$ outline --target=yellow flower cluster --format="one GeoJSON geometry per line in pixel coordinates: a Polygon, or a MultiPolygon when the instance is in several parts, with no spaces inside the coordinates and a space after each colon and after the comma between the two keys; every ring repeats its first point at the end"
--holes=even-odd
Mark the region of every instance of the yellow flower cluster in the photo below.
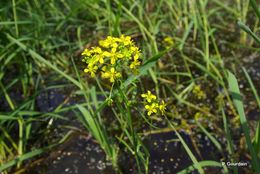
{"type": "Polygon", "coordinates": [[[193,94],[199,99],[205,99],[206,97],[206,96],[205,92],[201,89],[200,85],[195,85],[192,91],[193,94]]]}
{"type": "Polygon", "coordinates": [[[113,83],[118,79],[122,78],[122,72],[124,66],[128,68],[133,72],[137,72],[137,69],[141,63],[140,58],[140,51],[138,47],[136,47],[130,36],[121,35],[120,37],[116,37],[108,36],[106,39],[99,41],[99,46],[89,49],[85,49],[82,53],[83,57],[84,55],[83,61],[88,65],[83,71],[91,75],[91,77],[95,77],[97,74],[97,72],[101,72],[101,77],[105,79],[109,79],[110,82],[113,83]]]}
{"type": "Polygon", "coordinates": [[[167,49],[174,45],[174,42],[172,37],[168,36],[167,36],[163,39],[163,43],[164,45],[167,49]]]}
{"type": "Polygon", "coordinates": [[[145,99],[145,108],[147,111],[147,115],[149,116],[154,113],[155,114],[158,112],[156,111],[160,111],[162,115],[164,114],[166,109],[166,105],[164,101],[162,100],[160,104],[158,100],[157,101],[157,97],[148,90],[147,93],[142,94],[141,97],[145,99]]]}
{"type": "Polygon", "coordinates": [[[197,121],[201,121],[205,118],[203,114],[200,112],[196,112],[194,116],[194,119],[197,121]]]}

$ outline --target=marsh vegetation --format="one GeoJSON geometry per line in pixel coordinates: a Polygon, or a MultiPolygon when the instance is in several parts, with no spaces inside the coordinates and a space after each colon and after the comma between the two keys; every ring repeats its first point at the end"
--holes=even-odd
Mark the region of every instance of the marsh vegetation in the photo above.
{"type": "Polygon", "coordinates": [[[45,173],[49,174],[64,173],[80,174],[99,173],[178,173],[182,174],[189,173],[235,173],[260,173],[260,100],[259,96],[260,76],[259,2],[255,0],[78,0],[45,1],[34,0],[1,0],[0,5],[0,174],[45,173]],[[234,166],[241,161],[245,166],[234,166]],[[235,164],[230,167],[227,162],[235,164]]]}

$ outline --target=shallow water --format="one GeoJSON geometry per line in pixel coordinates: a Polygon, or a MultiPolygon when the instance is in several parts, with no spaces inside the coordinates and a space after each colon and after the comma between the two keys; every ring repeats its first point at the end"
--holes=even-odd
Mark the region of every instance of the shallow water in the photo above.
{"type": "MultiPolygon", "coordinates": [[[[99,174],[97,173],[111,174],[115,173],[110,163],[106,160],[104,152],[102,150],[92,137],[87,135],[87,131],[83,134],[76,134],[67,142],[61,145],[56,149],[55,149],[45,156],[43,160],[36,166],[28,170],[29,173],[41,174],[39,173],[54,174],[59,173],[64,174],[68,173],[75,174],[99,174]]],[[[173,131],[169,132],[165,132],[148,135],[145,137],[144,142],[150,154],[149,174],[167,174],[176,173],[184,169],[193,164],[183,146],[179,141],[175,133],[173,131]]],[[[181,132],[183,138],[198,160],[208,160],[221,161],[225,155],[221,154],[208,138],[202,134],[196,134],[196,139],[198,143],[196,150],[191,140],[191,136],[181,132]]],[[[66,97],[60,90],[52,90],[47,93],[41,94],[37,99],[37,105],[42,112],[52,111],[56,107],[63,102],[66,97]]],[[[123,173],[128,174],[137,173],[134,160],[131,156],[120,156],[119,162],[123,173]]],[[[75,118],[72,113],[64,113],[70,120],[69,124],[80,129],[85,130],[85,129],[75,118]]],[[[216,167],[208,167],[205,171],[213,174],[221,173],[221,169],[216,167]]],[[[58,128],[54,131],[57,136],[53,135],[54,139],[65,134],[64,130],[59,130],[58,128]]],[[[68,124],[66,121],[57,120],[53,125],[68,124]]],[[[225,145],[225,143],[222,138],[218,141],[225,145]]],[[[73,104],[75,102],[71,101],[67,105],[73,104]]],[[[196,171],[191,173],[197,173],[196,171]]]]}
{"type": "MultiPolygon", "coordinates": [[[[26,173],[39,174],[43,173],[50,174],[64,173],[79,174],[89,174],[106,173],[111,174],[115,173],[110,162],[106,161],[105,155],[100,147],[91,136],[87,135],[87,131],[82,134],[80,133],[75,134],[66,142],[43,156],[42,159],[37,165],[27,169],[26,173]]],[[[192,163],[180,142],[178,140],[174,132],[166,132],[162,133],[152,134],[145,137],[144,142],[150,153],[150,173],[152,174],[156,173],[160,174],[175,173],[193,164],[192,163]]],[[[37,106],[41,112],[47,112],[52,111],[63,102],[66,97],[60,90],[51,90],[40,94],[37,98],[37,106]]],[[[202,150],[200,156],[195,153],[198,159],[218,160],[220,156],[216,153],[216,150],[210,141],[204,136],[200,136],[202,146],[198,148],[202,150]]],[[[120,157],[120,166],[123,172],[127,174],[137,173],[135,167],[134,159],[128,156],[120,157]]],[[[69,120],[69,125],[85,130],[79,122],[74,118],[72,113],[64,113],[69,120]]],[[[50,138],[57,139],[67,132],[58,127],[53,130],[52,136],[44,138],[46,139],[50,138]]],[[[182,135],[189,147],[193,147],[189,136],[184,133],[182,135]]],[[[52,123],[55,126],[68,124],[68,122],[63,120],[57,120],[52,123]]],[[[75,102],[71,101],[65,105],[73,104],[75,102]]],[[[194,148],[191,149],[195,152],[194,148]]]]}
{"type": "Polygon", "coordinates": [[[41,166],[45,171],[46,174],[68,173],[75,174],[90,174],[105,173],[103,174],[110,173],[114,173],[111,164],[105,160],[105,156],[101,148],[97,144],[92,141],[87,137],[81,136],[77,136],[79,137],[74,137],[71,141],[66,143],[66,144],[61,146],[58,151],[54,152],[56,157],[48,160],[45,164],[41,166]]]}
{"type": "MultiPolygon", "coordinates": [[[[47,174],[68,173],[75,174],[99,174],[97,173],[111,174],[115,173],[110,163],[106,160],[105,155],[97,143],[85,132],[84,134],[79,134],[75,135],[67,142],[43,156],[37,166],[30,167],[25,173],[36,174],[46,173],[47,174]]],[[[162,133],[152,134],[145,137],[144,142],[150,153],[150,162],[149,164],[150,174],[168,174],[175,173],[193,164],[182,145],[178,140],[174,132],[162,133]]],[[[200,154],[196,151],[190,137],[186,134],[182,132],[181,134],[185,141],[194,153],[198,160],[210,160],[221,161],[224,155],[219,153],[217,149],[205,135],[200,134],[196,135],[196,140],[199,142],[198,147],[200,154]]],[[[44,112],[49,112],[54,110],[58,106],[63,103],[67,96],[66,92],[54,89],[41,93],[36,99],[36,106],[39,111],[44,112]]],[[[254,59],[245,60],[247,70],[255,84],[257,90],[259,90],[260,82],[260,63],[256,62],[254,57],[254,59]]],[[[122,170],[127,174],[137,173],[135,167],[133,160],[128,156],[120,157],[120,162],[122,170]]],[[[260,116],[260,111],[255,106],[255,102],[251,103],[245,102],[246,106],[246,113],[250,121],[251,120],[259,120],[260,116]]],[[[85,130],[75,117],[71,111],[63,114],[65,118],[69,119],[69,125],[74,126],[82,130],[85,130]]],[[[52,137],[53,139],[57,139],[65,134],[69,130],[60,129],[58,126],[54,131],[52,137]]],[[[210,167],[206,169],[207,173],[221,173],[219,168],[210,167]]],[[[249,92],[247,83],[244,79],[240,84],[240,89],[249,92]]],[[[53,122],[54,126],[63,125],[68,125],[68,121],[57,120],[53,122]]],[[[14,93],[10,93],[10,97],[19,99],[19,94],[14,93]]],[[[70,100],[64,105],[67,106],[72,105],[76,101],[70,100]]],[[[8,106],[5,100],[0,102],[3,108],[8,106]]],[[[251,93],[250,100],[254,101],[252,94],[251,93]]],[[[45,141],[50,137],[46,137],[43,141],[45,141]]],[[[219,141],[224,144],[223,140],[219,141]]],[[[243,173],[242,169],[239,173],[243,173]]]]}

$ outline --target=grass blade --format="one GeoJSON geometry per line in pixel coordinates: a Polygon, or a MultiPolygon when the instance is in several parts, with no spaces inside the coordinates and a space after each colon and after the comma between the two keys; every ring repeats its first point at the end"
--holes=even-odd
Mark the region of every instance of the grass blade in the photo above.
{"type": "Polygon", "coordinates": [[[256,173],[260,173],[260,168],[258,158],[256,153],[251,142],[250,135],[250,131],[245,114],[243,106],[242,97],[240,93],[238,83],[236,78],[232,73],[228,71],[228,81],[229,87],[233,100],[235,106],[238,112],[240,119],[240,120],[245,137],[246,141],[248,147],[252,158],[253,168],[255,169],[256,173]]]}
{"type": "Polygon", "coordinates": [[[177,136],[185,149],[190,158],[194,164],[194,166],[198,171],[200,174],[204,174],[204,169],[203,171],[202,167],[196,158],[193,154],[192,152],[182,137],[177,131],[174,127],[168,119],[168,121],[169,125],[173,128],[177,136]]]}
{"type": "MultiPolygon", "coordinates": [[[[201,167],[223,167],[221,163],[214,161],[200,161],[199,164],[201,167]]],[[[192,173],[190,172],[194,171],[195,166],[193,165],[190,166],[184,169],[177,173],[178,174],[183,174],[192,173]]],[[[226,174],[228,173],[227,168],[225,165],[224,169],[224,173],[226,174]]]]}
{"type": "MultiPolygon", "coordinates": [[[[224,129],[227,142],[227,150],[229,154],[232,158],[231,157],[231,162],[235,162],[233,158],[235,156],[233,143],[232,140],[230,130],[228,124],[226,115],[224,111],[224,109],[222,109],[222,113],[223,121],[224,129]]],[[[234,172],[234,174],[238,174],[238,170],[235,166],[233,167],[232,168],[234,172]]]]}
{"type": "Polygon", "coordinates": [[[222,154],[223,150],[220,143],[218,142],[216,138],[211,135],[199,122],[196,122],[199,127],[211,141],[216,147],[219,151],[220,152],[221,152],[222,154]]]}
{"type": "Polygon", "coordinates": [[[17,164],[18,163],[34,157],[44,153],[61,144],[65,142],[73,132],[72,133],[71,131],[67,133],[58,143],[50,145],[46,147],[37,149],[22,155],[18,156],[17,158],[10,161],[0,166],[0,172],[2,172],[7,169],[17,164]]]}
{"type": "Polygon", "coordinates": [[[163,51],[162,51],[157,54],[149,59],[141,66],[139,70],[140,70],[139,74],[137,75],[133,75],[128,78],[123,84],[123,85],[121,86],[126,87],[141,76],[145,74],[151,67],[153,67],[158,60],[169,51],[168,49],[163,51]]]}
{"type": "Polygon", "coordinates": [[[256,152],[256,154],[258,154],[260,150],[260,121],[258,121],[258,123],[255,136],[253,140],[253,146],[256,152]]]}
{"type": "Polygon", "coordinates": [[[240,21],[239,20],[238,24],[240,28],[253,37],[254,40],[259,44],[260,44],[260,38],[253,32],[252,31],[250,28],[240,21]]]}
{"type": "Polygon", "coordinates": [[[245,75],[249,84],[256,99],[258,105],[260,108],[260,99],[256,89],[249,75],[244,67],[242,68],[245,75]]]}
{"type": "Polygon", "coordinates": [[[92,134],[98,141],[98,142],[102,142],[102,139],[101,138],[99,129],[95,121],[90,113],[87,109],[80,105],[77,105],[78,108],[81,112],[82,113],[85,120],[92,134]]]}
{"type": "Polygon", "coordinates": [[[254,10],[259,19],[260,19],[260,12],[255,0],[250,0],[250,3],[254,10]]]}

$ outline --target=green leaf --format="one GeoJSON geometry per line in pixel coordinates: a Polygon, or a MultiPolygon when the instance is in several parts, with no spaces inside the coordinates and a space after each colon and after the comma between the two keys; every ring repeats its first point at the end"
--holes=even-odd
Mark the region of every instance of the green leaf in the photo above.
{"type": "Polygon", "coordinates": [[[260,168],[258,158],[252,145],[250,137],[250,131],[245,114],[243,104],[242,99],[239,88],[238,83],[236,78],[232,73],[228,71],[228,79],[229,89],[231,93],[233,100],[235,106],[239,115],[242,127],[246,140],[247,145],[249,149],[252,159],[253,165],[254,170],[255,168],[256,173],[260,173],[260,168]]]}
{"type": "Polygon", "coordinates": [[[239,27],[253,37],[254,40],[259,44],[260,44],[260,38],[253,32],[252,32],[250,28],[240,21],[238,21],[238,23],[239,27]]]}
{"type": "MultiPolygon", "coordinates": [[[[199,164],[201,167],[223,167],[221,163],[214,161],[200,161],[199,164]]],[[[193,170],[194,172],[195,166],[196,165],[192,165],[184,169],[177,173],[178,174],[184,174],[191,173],[193,170]]],[[[224,168],[224,172],[227,173],[228,173],[226,165],[224,168]]]]}
{"type": "Polygon", "coordinates": [[[255,0],[250,0],[250,3],[254,10],[259,19],[260,19],[260,12],[255,0]]]}
{"type": "Polygon", "coordinates": [[[102,143],[102,140],[100,135],[100,131],[99,131],[100,129],[93,118],[89,111],[84,107],[80,105],[77,105],[78,108],[81,112],[86,123],[87,123],[88,127],[91,132],[92,135],[97,139],[99,143],[102,143]]]}
{"type": "Polygon", "coordinates": [[[145,74],[150,68],[154,66],[159,59],[169,51],[169,49],[162,51],[157,54],[149,59],[141,66],[139,70],[139,74],[137,75],[133,75],[128,78],[122,85],[121,88],[124,87],[126,87],[141,76],[145,74]]]}
{"type": "Polygon", "coordinates": [[[180,141],[187,153],[194,164],[195,169],[197,169],[200,174],[204,174],[205,173],[202,167],[192,152],[182,137],[175,128],[170,121],[168,121],[169,125],[173,128],[176,134],[180,141]]]}

